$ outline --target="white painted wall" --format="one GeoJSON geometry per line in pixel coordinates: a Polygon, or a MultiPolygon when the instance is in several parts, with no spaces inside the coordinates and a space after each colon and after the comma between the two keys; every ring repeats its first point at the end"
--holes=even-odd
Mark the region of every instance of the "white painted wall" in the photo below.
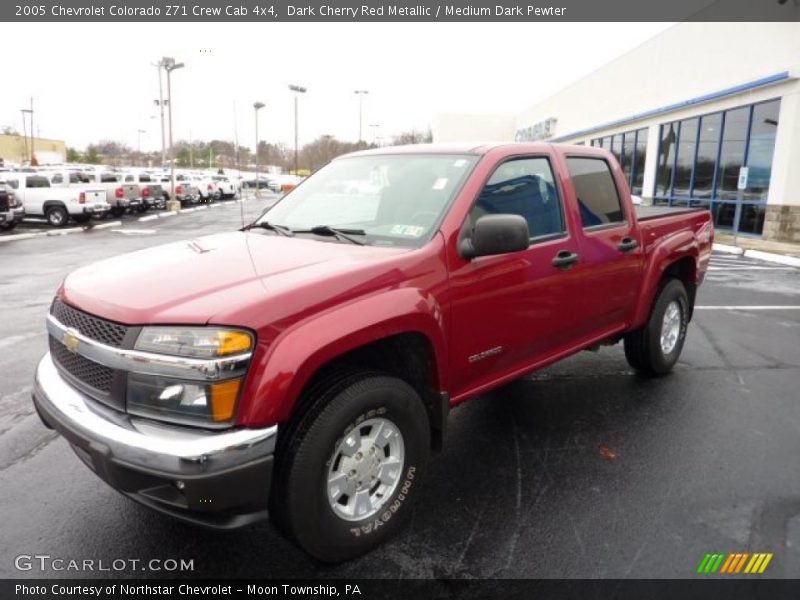
{"type": "Polygon", "coordinates": [[[444,114],[438,116],[433,128],[433,139],[437,142],[469,142],[506,141],[514,139],[514,128],[516,119],[514,115],[494,115],[444,114]]]}

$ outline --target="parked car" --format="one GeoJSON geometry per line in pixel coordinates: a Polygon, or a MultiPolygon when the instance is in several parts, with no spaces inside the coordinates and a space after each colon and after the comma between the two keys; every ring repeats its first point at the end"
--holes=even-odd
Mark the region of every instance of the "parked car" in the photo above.
{"type": "Polygon", "coordinates": [[[150,208],[164,208],[165,204],[164,191],[162,185],[156,181],[156,178],[150,174],[145,172],[129,172],[123,174],[123,179],[124,183],[134,183],[139,186],[142,203],[138,210],[142,212],[150,208]]]}
{"type": "Polygon", "coordinates": [[[204,175],[189,175],[189,181],[197,187],[199,196],[199,201],[207,203],[221,199],[221,193],[216,182],[212,177],[204,175]]]}
{"type": "MultiPolygon", "coordinates": [[[[440,449],[450,408],[576,352],[623,341],[627,361],[641,376],[665,376],[677,362],[712,251],[713,225],[709,211],[698,208],[648,208],[637,216],[623,172],[611,153],[599,148],[526,143],[463,147],[424,145],[359,152],[332,161],[245,228],[110,258],[69,274],[57,292],[47,320],[50,350],[37,367],[33,391],[35,405],[45,423],[62,434],[94,472],[128,497],[177,518],[222,529],[245,525],[269,514],[284,533],[317,559],[338,562],[364,553],[396,534],[419,492],[431,451],[440,449]],[[354,179],[378,185],[378,190],[351,184],[354,179]]],[[[469,460],[481,463],[478,446],[469,460]]]]}
{"type": "Polygon", "coordinates": [[[2,181],[4,173],[0,172],[0,230],[12,230],[18,223],[22,221],[25,215],[25,211],[21,201],[15,193],[13,188],[8,184],[2,181]]]}
{"type": "MultiPolygon", "coordinates": [[[[192,205],[199,202],[200,196],[199,190],[195,184],[185,174],[176,174],[175,181],[175,192],[176,200],[180,202],[181,206],[192,205]]],[[[168,201],[170,196],[171,182],[170,176],[167,172],[159,177],[162,185],[164,198],[168,201]]]]}
{"type": "Polygon", "coordinates": [[[48,178],[36,173],[18,172],[0,174],[0,178],[13,188],[15,195],[21,199],[26,216],[44,216],[50,225],[58,227],[65,226],[71,218],[80,223],[85,223],[93,216],[102,216],[111,208],[105,200],[106,195],[104,189],[89,184],[84,187],[76,186],[53,186],[48,178]]]}
{"type": "Polygon", "coordinates": [[[106,200],[110,206],[110,211],[113,216],[118,217],[128,211],[133,212],[138,212],[141,206],[145,204],[138,184],[123,181],[124,177],[122,173],[114,172],[105,172],[99,174],[99,183],[93,184],[106,190],[106,200]]]}
{"type": "Polygon", "coordinates": [[[216,175],[211,178],[215,182],[220,194],[220,198],[235,198],[239,191],[236,183],[229,178],[224,176],[216,175]]]}

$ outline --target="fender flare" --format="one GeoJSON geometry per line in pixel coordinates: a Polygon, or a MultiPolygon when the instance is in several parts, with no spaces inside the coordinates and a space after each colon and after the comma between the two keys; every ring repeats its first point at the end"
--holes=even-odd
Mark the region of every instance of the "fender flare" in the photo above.
{"type": "Polygon", "coordinates": [[[640,289],[637,305],[631,328],[635,329],[643,325],[647,320],[659,286],[665,272],[670,265],[684,258],[691,257],[694,263],[694,274],[695,284],[698,270],[699,244],[695,234],[687,229],[662,238],[652,249],[649,249],[647,253],[650,258],[643,276],[643,283],[640,289]]]}
{"type": "Polygon", "coordinates": [[[415,333],[423,335],[430,344],[435,358],[435,368],[437,383],[440,389],[446,389],[447,349],[442,320],[443,312],[434,297],[414,288],[402,288],[378,293],[313,316],[286,329],[273,340],[259,345],[250,368],[255,377],[251,377],[247,384],[238,416],[239,422],[251,426],[277,423],[288,419],[304,388],[315,373],[327,363],[365,345],[400,334],[415,333]],[[354,329],[352,323],[358,323],[359,327],[354,329]]]}

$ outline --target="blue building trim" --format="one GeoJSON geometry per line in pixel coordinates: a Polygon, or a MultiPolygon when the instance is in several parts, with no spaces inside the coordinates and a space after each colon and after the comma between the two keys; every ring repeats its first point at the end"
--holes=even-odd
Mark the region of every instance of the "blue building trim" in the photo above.
{"type": "Polygon", "coordinates": [[[707,94],[633,115],[597,126],[553,138],[549,141],[557,142],[576,137],[589,135],[604,130],[623,126],[642,120],[689,107],[702,104],[774,84],[790,79],[790,74],[787,70],[776,74],[707,94]]]}

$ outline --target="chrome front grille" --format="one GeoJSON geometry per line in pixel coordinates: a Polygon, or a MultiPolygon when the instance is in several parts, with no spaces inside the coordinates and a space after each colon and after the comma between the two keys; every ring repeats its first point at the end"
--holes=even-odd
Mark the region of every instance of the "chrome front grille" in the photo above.
{"type": "Polygon", "coordinates": [[[63,344],[50,336],[49,343],[52,358],[59,367],[83,384],[105,394],[110,393],[114,378],[114,370],[72,352],[63,344]]]}
{"type": "Polygon", "coordinates": [[[120,347],[128,331],[127,326],[93,316],[70,306],[56,298],[53,303],[51,313],[60,323],[69,328],[75,329],[85,336],[109,346],[120,347]]]}

